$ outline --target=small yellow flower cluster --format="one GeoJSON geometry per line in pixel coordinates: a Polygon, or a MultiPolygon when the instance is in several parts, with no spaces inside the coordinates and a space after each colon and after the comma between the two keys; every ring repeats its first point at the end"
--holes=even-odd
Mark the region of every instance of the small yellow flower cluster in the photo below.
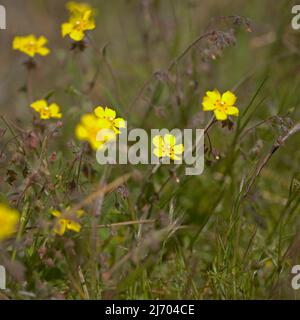
{"type": "Polygon", "coordinates": [[[66,5],[70,13],[70,17],[68,22],[62,24],[61,31],[62,29],[62,35],[64,38],[67,34],[73,41],[80,41],[84,39],[85,35],[85,31],[95,29],[94,11],[88,4],[82,3],[70,2],[66,5]]]}
{"type": "MultiPolygon", "coordinates": [[[[54,228],[54,232],[59,235],[64,235],[64,233],[68,230],[73,231],[78,233],[81,229],[81,225],[79,222],[79,220],[84,213],[84,211],[82,210],[78,210],[76,211],[76,215],[74,217],[70,216],[67,215],[63,217],[61,212],[57,210],[52,210],[51,213],[55,218],[56,216],[56,220],[54,228]]],[[[66,211],[70,210],[69,206],[66,210],[66,211]]]]}
{"type": "MultiPolygon", "coordinates": [[[[66,6],[70,14],[68,22],[62,24],[62,35],[64,38],[67,34],[75,41],[81,41],[85,36],[85,31],[95,29],[94,11],[90,5],[85,3],[79,3],[71,1],[72,2],[68,2],[66,6]]],[[[35,35],[31,34],[27,36],[16,36],[13,41],[13,45],[12,46],[14,50],[18,50],[26,54],[32,58],[37,54],[44,56],[48,55],[51,51],[45,46],[48,42],[47,38],[41,35],[38,39],[35,35]]]]}
{"type": "Polygon", "coordinates": [[[90,113],[83,115],[80,122],[76,128],[76,135],[78,139],[84,141],[88,141],[91,147],[95,150],[104,147],[105,143],[112,140],[116,139],[116,136],[120,133],[119,128],[125,128],[126,124],[124,118],[116,118],[116,111],[107,107],[105,108],[99,106],[94,109],[94,114],[90,113]]]}
{"type": "MultiPolygon", "coordinates": [[[[116,111],[107,107],[98,106],[94,109],[94,113],[88,113],[83,115],[80,122],[77,126],[75,132],[78,139],[82,141],[87,141],[94,150],[103,148],[108,141],[115,140],[121,128],[125,128],[126,124],[124,119],[116,117],[116,111]]],[[[75,41],[82,41],[86,35],[86,31],[95,29],[96,26],[94,17],[95,13],[93,9],[89,4],[70,1],[66,6],[70,14],[69,20],[61,25],[62,37],[68,36],[75,41]]],[[[202,101],[203,111],[213,111],[216,119],[220,121],[228,120],[228,116],[239,116],[239,110],[235,105],[236,97],[230,90],[222,94],[216,89],[212,91],[207,91],[202,101]]],[[[44,36],[37,37],[33,35],[29,35],[24,37],[16,36],[13,41],[13,49],[18,50],[26,54],[32,58],[36,55],[47,56],[51,51],[45,46],[48,41],[44,36]]],[[[184,144],[176,144],[176,137],[170,134],[163,135],[165,136],[158,135],[153,138],[154,150],[154,155],[160,158],[167,157],[173,160],[180,160],[180,156],[184,151],[184,144]]],[[[79,220],[84,212],[78,209],[74,217],[62,215],[62,213],[56,210],[52,210],[52,214],[56,219],[54,230],[57,234],[62,235],[68,230],[80,233],[81,227],[79,220]]],[[[1,204],[0,205],[0,240],[7,238],[16,230],[16,226],[19,220],[19,213],[1,204]]],[[[40,114],[40,119],[48,119],[53,118],[60,119],[62,115],[59,105],[53,103],[49,105],[47,101],[43,99],[32,103],[30,107],[40,114]]]]}
{"type": "MultiPolygon", "coordinates": [[[[235,105],[237,98],[231,91],[227,91],[221,95],[219,91],[216,89],[213,91],[207,91],[202,101],[203,111],[214,111],[214,114],[217,120],[222,121],[226,120],[230,116],[239,116],[239,109],[235,105]]],[[[155,147],[154,151],[154,155],[159,158],[164,157],[168,157],[173,160],[178,160],[181,158],[178,156],[184,152],[184,146],[181,144],[176,146],[176,140],[175,136],[167,134],[163,137],[159,135],[154,137],[152,141],[155,147]]]]}
{"type": "Polygon", "coordinates": [[[17,225],[19,221],[20,216],[18,211],[14,210],[3,204],[0,204],[0,241],[10,237],[16,230],[17,225]]]}
{"type": "Polygon", "coordinates": [[[14,50],[18,50],[30,56],[30,57],[34,57],[37,54],[44,56],[48,55],[51,51],[49,49],[45,47],[48,41],[44,36],[39,36],[41,37],[37,38],[33,35],[27,35],[29,36],[19,37],[21,36],[16,36],[13,41],[13,48],[14,50]]]}
{"type": "Polygon", "coordinates": [[[55,103],[53,103],[49,105],[48,104],[46,100],[38,100],[31,104],[31,108],[35,109],[34,110],[40,114],[40,118],[42,119],[46,119],[55,118],[59,119],[62,117],[62,113],[60,111],[60,107],[55,103]]]}

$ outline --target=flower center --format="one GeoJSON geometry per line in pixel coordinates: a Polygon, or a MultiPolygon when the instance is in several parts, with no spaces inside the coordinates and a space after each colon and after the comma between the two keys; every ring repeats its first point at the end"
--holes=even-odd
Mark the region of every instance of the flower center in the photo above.
{"type": "Polygon", "coordinates": [[[78,19],[75,23],[75,29],[78,31],[80,31],[84,29],[84,25],[85,26],[83,21],[79,20],[78,19]]]}
{"type": "Polygon", "coordinates": [[[173,146],[169,145],[165,145],[167,146],[165,147],[167,152],[170,154],[173,154],[174,153],[174,149],[173,146]]]}
{"type": "Polygon", "coordinates": [[[33,51],[35,51],[37,47],[36,43],[34,41],[30,41],[26,46],[28,50],[33,51]]]}
{"type": "Polygon", "coordinates": [[[224,101],[220,101],[218,100],[215,105],[216,105],[216,108],[222,112],[225,112],[227,109],[227,105],[224,101]]]}

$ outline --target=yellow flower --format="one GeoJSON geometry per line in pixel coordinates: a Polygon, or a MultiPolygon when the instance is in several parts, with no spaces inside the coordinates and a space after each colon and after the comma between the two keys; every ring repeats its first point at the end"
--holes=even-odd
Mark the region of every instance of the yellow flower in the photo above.
{"type": "Polygon", "coordinates": [[[66,4],[66,7],[71,14],[75,14],[79,12],[80,13],[84,13],[86,11],[92,11],[92,7],[89,4],[85,3],[79,3],[72,1],[71,1],[66,4]]]}
{"type": "Polygon", "coordinates": [[[40,113],[40,118],[43,119],[58,118],[59,120],[62,116],[61,112],[60,111],[60,107],[55,103],[53,103],[49,105],[48,104],[46,100],[38,100],[31,104],[31,106],[36,112],[40,113]]]}
{"type": "MultiPolygon", "coordinates": [[[[54,232],[59,235],[63,235],[67,230],[73,231],[78,233],[81,229],[81,225],[78,221],[80,217],[84,214],[84,210],[80,210],[76,211],[76,215],[74,217],[70,216],[67,215],[63,217],[61,212],[57,210],[52,210],[51,213],[53,216],[57,218],[56,221],[54,228],[54,232]]],[[[67,211],[70,209],[69,207],[65,210],[67,211]]]]}
{"type": "Polygon", "coordinates": [[[229,115],[236,116],[240,115],[239,114],[239,109],[235,106],[234,105],[236,101],[237,97],[231,92],[227,91],[221,95],[219,91],[215,89],[214,91],[208,91],[206,92],[206,96],[204,96],[202,104],[204,112],[205,111],[214,111],[215,116],[217,120],[223,121],[227,119],[229,115]]]}
{"type": "Polygon", "coordinates": [[[49,49],[45,47],[48,41],[44,36],[37,38],[33,35],[27,35],[29,36],[19,37],[21,36],[16,36],[13,41],[13,48],[14,50],[18,50],[30,56],[30,57],[34,57],[37,54],[44,56],[48,55],[50,51],[49,49]]]}
{"type": "Polygon", "coordinates": [[[183,144],[180,144],[176,145],[176,140],[175,136],[169,134],[165,134],[164,137],[158,135],[153,138],[153,143],[155,147],[154,150],[154,155],[158,157],[159,158],[164,157],[168,157],[173,160],[180,160],[181,158],[177,156],[180,155],[184,152],[184,148],[183,144]]]}
{"type": "Polygon", "coordinates": [[[64,37],[68,34],[72,40],[76,41],[80,41],[83,39],[85,35],[85,31],[95,29],[96,26],[95,23],[92,10],[89,10],[81,12],[77,11],[74,11],[68,22],[62,24],[62,36],[64,37]]]}
{"type": "Polygon", "coordinates": [[[114,110],[107,107],[104,108],[100,106],[98,106],[94,111],[95,115],[102,121],[100,122],[102,126],[108,129],[113,129],[116,134],[120,133],[119,129],[121,128],[125,128],[125,120],[122,118],[116,118],[116,113],[114,110]]]}
{"type": "Polygon", "coordinates": [[[18,211],[11,209],[5,205],[4,204],[0,204],[0,241],[9,237],[16,231],[16,228],[19,221],[19,216],[20,218],[18,211]]]}
{"type": "Polygon", "coordinates": [[[89,113],[82,116],[81,121],[76,128],[75,133],[78,139],[84,141],[88,141],[91,147],[95,150],[103,148],[105,143],[108,141],[114,140],[116,138],[116,134],[112,129],[105,127],[105,123],[94,115],[89,113]]]}

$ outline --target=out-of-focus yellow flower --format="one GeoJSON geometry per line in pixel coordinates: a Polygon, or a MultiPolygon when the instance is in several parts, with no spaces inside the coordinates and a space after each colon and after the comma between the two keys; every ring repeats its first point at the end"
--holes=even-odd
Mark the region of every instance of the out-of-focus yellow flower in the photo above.
{"type": "Polygon", "coordinates": [[[62,36],[64,37],[68,34],[72,40],[77,41],[82,41],[85,36],[85,31],[89,30],[93,30],[96,27],[92,10],[82,11],[84,12],[75,11],[73,12],[68,22],[62,24],[62,36]]]}
{"type": "Polygon", "coordinates": [[[184,147],[183,144],[180,144],[176,145],[176,137],[170,134],[165,134],[164,137],[163,137],[159,135],[155,136],[152,141],[155,147],[153,152],[155,153],[153,154],[159,158],[164,157],[168,157],[172,160],[179,160],[182,158],[177,155],[181,155],[184,151],[184,147]]]}
{"type": "Polygon", "coordinates": [[[38,100],[31,104],[31,106],[34,110],[40,114],[40,118],[43,119],[58,118],[59,120],[62,116],[62,114],[60,111],[60,107],[55,103],[53,103],[49,105],[48,104],[46,100],[38,100]]]}
{"type": "Polygon", "coordinates": [[[79,13],[83,13],[87,11],[93,11],[92,7],[89,4],[85,3],[80,3],[72,1],[71,1],[66,4],[66,7],[71,14],[75,14],[79,12],[79,13]]]}
{"type": "Polygon", "coordinates": [[[19,221],[20,216],[18,211],[14,210],[3,204],[0,204],[0,241],[5,239],[9,237],[16,231],[17,225],[19,221]]]}
{"type": "MultiPolygon", "coordinates": [[[[81,224],[79,222],[80,217],[84,214],[84,210],[80,210],[76,211],[76,215],[74,215],[74,217],[66,215],[67,216],[62,216],[61,212],[57,210],[52,210],[51,213],[55,218],[56,216],[56,222],[54,228],[54,232],[59,235],[63,235],[67,230],[73,231],[77,233],[80,232],[81,228],[81,224]]],[[[67,211],[69,210],[69,206],[66,210],[67,211]]]]}
{"type": "Polygon", "coordinates": [[[99,122],[104,128],[111,129],[117,134],[121,133],[120,132],[119,129],[121,128],[125,128],[125,120],[122,118],[116,118],[116,111],[107,107],[104,108],[100,106],[98,106],[94,111],[95,115],[99,118],[100,122],[99,122]]]}
{"type": "Polygon", "coordinates": [[[30,56],[30,57],[34,57],[37,54],[44,56],[48,55],[51,51],[49,49],[45,47],[48,41],[44,36],[39,36],[41,37],[37,38],[33,35],[27,35],[29,36],[19,37],[21,36],[16,36],[13,41],[13,48],[14,50],[18,50],[30,56]]]}
{"type": "Polygon", "coordinates": [[[239,109],[235,106],[234,105],[236,101],[237,97],[230,91],[227,91],[221,95],[219,91],[216,89],[213,91],[208,91],[206,92],[206,96],[204,96],[202,104],[204,112],[205,111],[214,111],[215,116],[217,120],[223,121],[227,119],[230,115],[234,116],[238,116],[239,114],[239,109]]]}
{"type": "Polygon", "coordinates": [[[84,141],[88,141],[91,147],[95,150],[103,148],[106,142],[111,141],[116,139],[116,133],[112,129],[108,128],[104,122],[93,114],[86,114],[81,117],[81,121],[76,128],[75,133],[78,139],[84,141]]]}

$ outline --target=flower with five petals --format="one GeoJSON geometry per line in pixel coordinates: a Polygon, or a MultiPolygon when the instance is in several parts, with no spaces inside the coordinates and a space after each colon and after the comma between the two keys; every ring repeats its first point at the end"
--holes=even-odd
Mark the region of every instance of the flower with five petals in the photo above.
{"type": "Polygon", "coordinates": [[[235,105],[236,100],[237,98],[231,91],[227,91],[221,95],[219,91],[216,89],[213,91],[207,91],[206,93],[206,97],[205,95],[202,102],[203,110],[206,111],[213,111],[217,120],[222,121],[226,120],[229,116],[238,116],[239,114],[239,110],[235,105]]]}
{"type": "Polygon", "coordinates": [[[59,119],[62,117],[62,113],[60,111],[60,106],[55,103],[53,103],[49,105],[48,104],[46,100],[39,100],[32,103],[31,106],[34,110],[40,114],[40,118],[42,119],[46,119],[55,118],[59,119]]]}
{"type": "Polygon", "coordinates": [[[27,36],[22,37],[20,36],[16,36],[13,41],[13,48],[14,50],[18,50],[26,54],[31,57],[33,57],[37,54],[44,56],[48,55],[50,51],[49,49],[45,47],[48,41],[44,36],[39,36],[41,37],[37,38],[33,35],[29,35],[27,36]]]}
{"type": "Polygon", "coordinates": [[[59,235],[64,235],[64,233],[68,230],[78,233],[81,229],[81,225],[79,222],[80,217],[84,214],[84,210],[77,210],[75,215],[74,216],[68,215],[68,210],[70,209],[69,207],[65,210],[67,211],[65,216],[63,216],[61,212],[57,210],[52,210],[51,213],[55,218],[56,216],[56,221],[54,227],[54,232],[59,235]]]}
{"type": "Polygon", "coordinates": [[[68,22],[62,24],[62,36],[64,37],[68,34],[72,40],[77,41],[82,41],[85,36],[85,31],[95,29],[96,26],[95,23],[92,10],[88,10],[82,12],[76,11],[72,14],[68,22]]]}
{"type": "Polygon", "coordinates": [[[168,157],[172,160],[179,160],[182,158],[178,156],[181,155],[184,151],[184,146],[185,145],[181,144],[176,145],[176,137],[173,135],[169,134],[165,134],[163,137],[160,135],[155,136],[152,141],[155,147],[153,152],[155,153],[153,154],[159,158],[164,157],[168,157]]]}

